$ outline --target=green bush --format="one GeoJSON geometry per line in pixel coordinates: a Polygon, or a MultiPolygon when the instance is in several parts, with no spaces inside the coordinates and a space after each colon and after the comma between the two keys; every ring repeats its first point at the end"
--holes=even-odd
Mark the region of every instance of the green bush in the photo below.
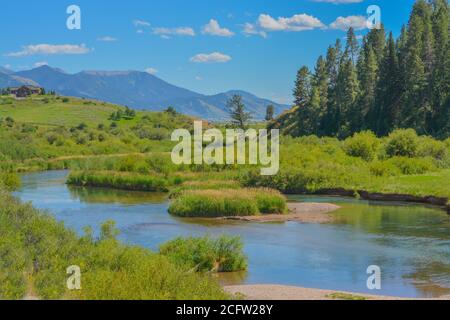
{"type": "Polygon", "coordinates": [[[210,237],[196,238],[179,238],[164,244],[160,247],[160,253],[168,258],[175,263],[192,270],[207,272],[229,272],[242,271],[247,269],[247,259],[243,252],[243,243],[239,237],[222,236],[216,239],[210,237]]]}
{"type": "Polygon", "coordinates": [[[16,173],[11,173],[3,172],[5,173],[0,172],[0,187],[2,187],[6,189],[7,190],[11,191],[15,190],[19,188],[21,184],[21,180],[20,179],[16,173]]]}
{"type": "Polygon", "coordinates": [[[169,212],[174,215],[182,217],[218,217],[241,216],[250,216],[273,213],[281,214],[285,213],[287,209],[286,200],[283,195],[274,190],[264,189],[224,189],[220,190],[191,190],[182,192],[170,205],[169,212]]]}
{"type": "Polygon", "coordinates": [[[401,173],[405,175],[411,175],[422,174],[436,170],[436,167],[433,162],[430,158],[415,158],[399,157],[395,157],[386,161],[387,165],[391,164],[400,170],[401,173]]]}
{"type": "Polygon", "coordinates": [[[402,129],[394,131],[390,134],[387,140],[386,149],[386,153],[389,157],[393,157],[397,156],[402,157],[409,157],[411,158],[416,156],[418,152],[419,146],[419,138],[416,132],[412,129],[402,129]]]}
{"type": "Polygon", "coordinates": [[[401,173],[400,169],[392,163],[387,161],[375,161],[371,163],[370,164],[370,171],[371,175],[376,176],[382,177],[385,176],[393,176],[397,175],[401,173]]]}
{"type": "Polygon", "coordinates": [[[365,132],[357,133],[352,137],[345,140],[344,145],[344,150],[348,156],[359,157],[367,161],[373,160],[376,156],[379,145],[379,140],[372,131],[366,131],[365,132]]]}
{"type": "Polygon", "coordinates": [[[420,137],[419,143],[418,154],[419,156],[424,157],[431,157],[437,160],[444,160],[447,156],[448,154],[447,147],[444,142],[439,141],[434,139],[431,137],[420,137]]]}

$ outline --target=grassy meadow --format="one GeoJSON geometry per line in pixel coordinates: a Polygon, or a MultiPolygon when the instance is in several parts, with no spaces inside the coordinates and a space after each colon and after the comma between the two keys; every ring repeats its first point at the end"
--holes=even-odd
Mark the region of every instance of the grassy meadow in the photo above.
{"type": "Polygon", "coordinates": [[[20,186],[19,172],[65,169],[72,170],[67,183],[82,187],[103,187],[129,190],[162,191],[169,193],[171,198],[170,213],[181,217],[215,217],[286,212],[286,201],[282,193],[318,193],[324,190],[346,189],[358,196],[358,191],[364,191],[450,198],[450,140],[436,140],[426,136],[419,136],[412,130],[397,130],[386,137],[376,137],[372,132],[362,132],[344,140],[328,137],[309,136],[294,138],[287,136],[281,136],[280,173],[270,177],[261,176],[259,168],[247,165],[174,165],[169,156],[174,143],[170,140],[170,133],[177,128],[193,129],[192,118],[171,112],[136,112],[133,117],[112,120],[111,115],[124,108],[104,103],[71,98],[65,99],[52,96],[40,96],[18,101],[0,97],[0,231],[0,299],[19,299],[28,294],[47,299],[217,299],[228,298],[221,287],[204,272],[246,270],[246,261],[239,238],[224,238],[176,239],[161,246],[159,253],[124,245],[116,239],[117,233],[112,222],[105,224],[99,237],[95,238],[89,228],[81,237],[44,213],[20,202],[7,194],[20,186]],[[68,263],[84,268],[83,292],[76,293],[65,290],[64,282],[68,263]]]}

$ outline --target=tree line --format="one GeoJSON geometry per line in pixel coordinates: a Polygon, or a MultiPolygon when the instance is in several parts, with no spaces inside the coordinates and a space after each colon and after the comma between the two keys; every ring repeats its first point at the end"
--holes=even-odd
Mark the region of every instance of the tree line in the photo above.
{"type": "Polygon", "coordinates": [[[448,137],[450,132],[450,94],[449,5],[447,0],[418,0],[413,7],[408,24],[403,27],[397,40],[392,33],[386,34],[384,26],[369,31],[360,43],[352,27],[348,31],[345,45],[338,39],[334,45],[329,47],[326,56],[319,56],[313,72],[305,66],[298,71],[294,89],[295,107],[288,115],[282,115],[274,125],[295,136],[308,135],[347,137],[362,130],[371,130],[381,137],[399,128],[411,128],[422,134],[443,138],[448,137]]]}

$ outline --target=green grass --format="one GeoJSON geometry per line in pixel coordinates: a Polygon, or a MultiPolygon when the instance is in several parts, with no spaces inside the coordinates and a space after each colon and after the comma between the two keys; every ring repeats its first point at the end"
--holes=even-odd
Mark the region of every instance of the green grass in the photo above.
{"type": "Polygon", "coordinates": [[[175,216],[186,217],[219,217],[242,216],[252,216],[271,213],[282,214],[286,212],[287,208],[285,197],[275,190],[263,189],[225,189],[221,190],[197,190],[185,191],[173,200],[169,208],[169,212],[175,216]]]}
{"type": "Polygon", "coordinates": [[[160,246],[160,253],[165,256],[178,265],[184,266],[191,270],[210,272],[230,272],[243,271],[247,269],[247,258],[243,252],[243,243],[239,237],[222,236],[217,238],[212,238],[207,236],[202,238],[179,238],[168,242],[160,246]]]}
{"type": "Polygon", "coordinates": [[[438,172],[419,175],[405,175],[396,177],[392,177],[382,180],[374,181],[366,187],[367,191],[386,193],[404,194],[424,197],[429,196],[445,197],[450,199],[450,170],[442,170],[438,172]]]}
{"type": "Polygon", "coordinates": [[[89,171],[85,172],[72,172],[68,178],[67,184],[77,186],[83,186],[107,188],[126,190],[137,191],[162,192],[167,192],[169,183],[167,179],[156,174],[151,175],[147,175],[128,173],[109,171],[97,171],[93,172],[89,171]]]}
{"type": "MultiPolygon", "coordinates": [[[[91,229],[86,229],[86,235],[80,237],[50,216],[0,191],[0,279],[0,299],[20,299],[26,294],[32,292],[40,299],[133,300],[186,300],[225,299],[229,298],[218,283],[203,273],[189,272],[185,267],[173,262],[167,257],[142,248],[125,245],[115,239],[118,233],[112,222],[105,223],[98,238],[93,237],[91,229]],[[69,291],[66,286],[67,276],[66,269],[73,265],[79,266],[82,273],[82,291],[69,291]]],[[[181,247],[184,241],[179,240],[181,247]]]]}
{"type": "Polygon", "coordinates": [[[327,298],[328,298],[336,300],[345,300],[360,301],[367,300],[367,298],[363,296],[356,295],[345,293],[336,293],[328,295],[327,294],[327,298]]]}
{"type": "Polygon", "coordinates": [[[96,125],[102,122],[106,122],[111,113],[118,110],[118,106],[106,103],[96,101],[84,100],[76,98],[69,98],[69,102],[65,103],[61,99],[57,99],[53,96],[34,96],[23,100],[13,100],[11,104],[0,104],[0,117],[11,117],[19,122],[55,126],[75,126],[83,122],[89,125],[96,125]],[[44,103],[44,99],[48,99],[48,103],[44,103]]]}

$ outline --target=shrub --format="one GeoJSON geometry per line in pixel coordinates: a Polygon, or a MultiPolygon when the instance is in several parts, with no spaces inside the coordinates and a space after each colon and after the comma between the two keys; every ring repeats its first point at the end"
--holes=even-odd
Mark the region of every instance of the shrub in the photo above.
{"type": "Polygon", "coordinates": [[[241,216],[251,216],[258,215],[262,213],[275,213],[282,214],[286,212],[286,199],[278,192],[274,190],[264,189],[223,189],[221,190],[191,190],[182,192],[170,205],[169,212],[174,215],[182,217],[218,217],[241,216]]]}
{"type": "Polygon", "coordinates": [[[21,181],[17,174],[13,173],[4,173],[0,172],[0,186],[2,186],[7,190],[11,191],[15,190],[19,188],[21,184],[21,181]]]}
{"type": "Polygon", "coordinates": [[[430,158],[415,158],[399,157],[395,157],[386,161],[387,164],[391,164],[398,168],[402,174],[406,175],[410,175],[423,174],[431,171],[435,171],[436,167],[433,162],[430,158]]]}
{"type": "Polygon", "coordinates": [[[247,269],[247,259],[243,252],[243,243],[239,237],[222,236],[216,239],[208,237],[198,238],[179,238],[164,244],[160,247],[160,253],[168,258],[175,263],[192,270],[207,272],[213,271],[216,272],[229,272],[242,271],[247,269]]]}
{"type": "Polygon", "coordinates": [[[376,161],[371,163],[369,168],[371,175],[376,176],[394,176],[400,174],[400,172],[399,168],[390,162],[386,161],[376,161]]]}
{"type": "Polygon", "coordinates": [[[412,129],[401,129],[393,132],[389,135],[386,146],[386,152],[389,157],[393,157],[397,156],[404,157],[415,157],[417,154],[419,145],[419,139],[417,133],[412,129]]]}
{"type": "Polygon", "coordinates": [[[431,137],[420,137],[419,143],[418,154],[419,156],[424,157],[431,157],[438,160],[444,160],[446,157],[448,152],[445,143],[434,139],[431,137]]]}
{"type": "Polygon", "coordinates": [[[359,157],[367,161],[372,161],[375,157],[378,149],[379,143],[378,139],[373,132],[369,131],[357,133],[352,137],[347,139],[344,143],[344,150],[348,156],[359,157]]]}

